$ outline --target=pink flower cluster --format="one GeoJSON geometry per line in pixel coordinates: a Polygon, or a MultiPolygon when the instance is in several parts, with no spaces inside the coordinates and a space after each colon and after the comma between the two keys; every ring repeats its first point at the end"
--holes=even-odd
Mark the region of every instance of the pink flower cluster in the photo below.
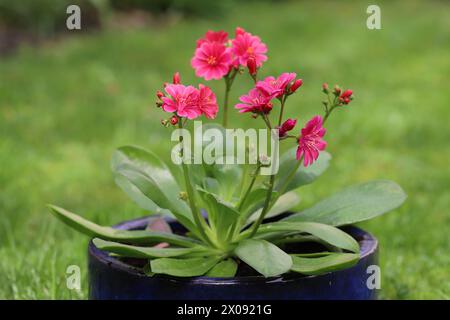
{"type": "Polygon", "coordinates": [[[247,66],[249,59],[255,62],[257,67],[261,67],[263,62],[267,60],[267,47],[258,36],[253,35],[243,29],[238,27],[235,32],[235,39],[228,39],[228,33],[224,31],[208,31],[205,36],[197,41],[197,46],[193,57],[191,61],[191,66],[195,69],[197,77],[202,77],[206,80],[214,79],[218,80],[225,76],[234,68],[239,68],[239,66],[247,66]]]}
{"type": "Polygon", "coordinates": [[[272,109],[273,105],[272,101],[275,97],[279,99],[284,95],[293,93],[303,84],[302,79],[295,80],[296,76],[296,73],[283,73],[277,78],[270,76],[261,81],[257,82],[255,87],[249,91],[249,93],[240,97],[239,99],[241,103],[236,104],[235,108],[240,110],[238,112],[250,112],[258,114],[268,114],[272,109]]]}
{"type": "Polygon", "coordinates": [[[198,89],[190,85],[186,86],[180,83],[179,75],[177,72],[174,76],[173,84],[169,84],[165,85],[165,94],[159,91],[156,96],[161,100],[161,106],[164,111],[174,113],[179,117],[184,117],[190,119],[194,119],[202,115],[202,114],[211,119],[215,118],[218,111],[217,99],[215,95],[209,87],[200,84],[198,89]]]}

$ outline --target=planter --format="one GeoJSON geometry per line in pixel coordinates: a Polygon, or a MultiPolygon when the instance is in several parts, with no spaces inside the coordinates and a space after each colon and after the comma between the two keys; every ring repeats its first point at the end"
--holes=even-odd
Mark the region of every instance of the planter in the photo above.
{"type": "MultiPolygon", "coordinates": [[[[89,299],[185,300],[289,300],[312,299],[360,299],[367,300],[376,298],[376,290],[367,288],[366,282],[369,275],[366,271],[368,266],[377,264],[377,254],[378,242],[372,235],[356,227],[347,227],[346,231],[354,237],[359,242],[361,249],[361,260],[354,266],[347,269],[316,276],[305,276],[294,273],[277,277],[267,278],[260,276],[238,276],[234,278],[211,278],[205,277],[181,278],[159,275],[148,277],[137,267],[111,256],[107,253],[96,248],[91,241],[88,248],[89,268],[89,299]]],[[[143,229],[146,225],[149,217],[128,221],[114,227],[120,229],[143,229]]],[[[175,222],[170,222],[174,232],[182,232],[182,226],[175,222]]]]}

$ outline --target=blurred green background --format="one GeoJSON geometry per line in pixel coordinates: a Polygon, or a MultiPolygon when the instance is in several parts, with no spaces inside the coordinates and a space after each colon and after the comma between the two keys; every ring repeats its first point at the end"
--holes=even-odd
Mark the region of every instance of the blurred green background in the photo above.
{"type": "MultiPolygon", "coordinates": [[[[0,63],[0,299],[87,299],[86,258],[87,238],[69,229],[50,215],[44,204],[55,203],[102,224],[110,224],[147,214],[132,203],[115,185],[109,169],[110,156],[115,148],[124,144],[136,144],[155,151],[168,160],[170,130],[160,126],[159,120],[166,115],[154,107],[154,92],[178,70],[184,83],[203,82],[195,77],[189,63],[197,40],[208,29],[225,29],[232,34],[235,27],[240,26],[261,37],[268,46],[269,59],[261,70],[263,76],[289,71],[296,72],[305,80],[302,89],[288,101],[288,114],[299,118],[301,124],[315,114],[322,113],[320,88],[323,81],[354,89],[356,99],[348,106],[336,112],[328,124],[328,149],[333,155],[332,167],[315,183],[299,190],[302,198],[299,210],[345,186],[372,179],[386,178],[397,181],[410,196],[400,209],[361,225],[379,238],[381,247],[382,287],[380,297],[386,299],[450,299],[450,293],[450,165],[450,89],[450,3],[443,1],[377,1],[382,13],[382,30],[366,29],[366,8],[372,1],[280,1],[248,2],[226,1],[212,8],[208,1],[86,1],[82,6],[82,31],[65,32],[65,1],[0,1],[0,39],[4,54],[0,63]],[[80,266],[83,277],[81,292],[66,289],[66,268],[72,264],[80,266]],[[90,17],[83,26],[83,7],[90,17]]],[[[249,76],[242,76],[236,81],[232,95],[233,102],[251,87],[249,76]]],[[[232,126],[254,126],[255,120],[232,111],[232,126]]],[[[222,98],[223,82],[209,82],[215,90],[222,98]]]]}

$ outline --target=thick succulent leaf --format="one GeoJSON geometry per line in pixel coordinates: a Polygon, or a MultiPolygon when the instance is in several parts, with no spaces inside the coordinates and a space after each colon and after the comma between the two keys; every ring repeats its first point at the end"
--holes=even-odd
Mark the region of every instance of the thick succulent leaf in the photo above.
{"type": "Polygon", "coordinates": [[[178,258],[163,258],[152,260],[150,263],[152,272],[160,274],[166,274],[174,276],[183,277],[188,277],[199,276],[203,275],[207,272],[219,262],[221,258],[215,257],[206,257],[204,258],[190,258],[186,259],[178,258]]]}
{"type": "MultiPolygon", "coordinates": [[[[153,200],[159,207],[170,210],[179,222],[185,226],[189,231],[195,232],[196,230],[190,210],[187,204],[179,198],[179,191],[176,200],[174,200],[173,195],[169,195],[167,191],[162,189],[161,185],[141,172],[130,169],[126,166],[124,166],[117,172],[125,177],[145,195],[153,200]]],[[[175,189],[174,192],[177,192],[175,189]]]]}
{"type": "Polygon", "coordinates": [[[392,210],[400,206],[405,200],[407,196],[399,185],[391,181],[383,180],[378,180],[352,186],[321,201],[312,207],[287,217],[284,221],[308,221],[322,223],[335,226],[347,225],[370,219],[392,210]]]}
{"type": "MultiPolygon", "coordinates": [[[[266,198],[267,197],[268,189],[264,187],[260,187],[251,191],[246,199],[244,205],[243,203],[242,208],[240,214],[242,214],[245,218],[256,211],[262,212],[261,211],[263,206],[266,198]]],[[[274,192],[271,197],[274,197],[276,193],[274,192]]]]}
{"type": "Polygon", "coordinates": [[[139,205],[147,209],[152,208],[152,203],[160,208],[169,210],[176,216],[182,215],[188,219],[191,219],[190,209],[186,203],[179,198],[179,194],[181,190],[174,177],[168,168],[157,156],[150,152],[140,148],[132,146],[124,146],[115,151],[112,158],[111,166],[116,178],[119,177],[119,186],[139,205]],[[130,182],[135,188],[130,187],[130,185],[123,182],[124,178],[130,182]],[[152,201],[143,202],[143,195],[152,201]]]}
{"type": "Polygon", "coordinates": [[[316,275],[334,271],[340,270],[351,267],[357,263],[359,259],[359,255],[352,253],[332,253],[326,256],[318,257],[303,257],[291,255],[293,263],[291,269],[291,270],[302,274],[309,275],[316,275]]]}
{"type": "Polygon", "coordinates": [[[218,189],[218,196],[222,199],[229,202],[234,202],[234,195],[239,191],[237,187],[242,178],[242,169],[239,165],[235,164],[224,164],[222,165],[218,164],[213,166],[212,173],[213,177],[217,180],[219,184],[218,189]]]}
{"type": "Polygon", "coordinates": [[[236,273],[238,266],[236,262],[232,259],[231,258],[222,261],[217,264],[205,274],[206,276],[210,277],[223,278],[234,277],[236,273]]]}
{"type": "Polygon", "coordinates": [[[116,242],[108,241],[103,240],[96,237],[93,241],[94,245],[99,249],[113,253],[123,257],[138,258],[157,258],[172,257],[181,256],[202,250],[202,248],[166,248],[148,247],[144,247],[122,244],[116,242]]]}
{"type": "Polygon", "coordinates": [[[200,188],[197,188],[198,191],[204,203],[207,207],[208,215],[213,221],[212,222],[217,232],[218,239],[223,239],[227,237],[229,230],[231,226],[238,218],[239,214],[232,205],[218,198],[219,197],[200,188]]]}
{"type": "Polygon", "coordinates": [[[291,234],[292,232],[307,233],[312,235],[324,241],[329,244],[339,248],[354,252],[359,252],[359,244],[355,239],[343,231],[335,227],[319,223],[309,222],[295,222],[288,221],[284,222],[278,222],[261,225],[257,232],[256,236],[262,236],[266,234],[274,235],[272,234],[279,232],[280,234],[287,233],[291,234]]]}
{"type": "MultiPolygon", "coordinates": [[[[287,212],[300,203],[300,198],[297,193],[292,191],[284,194],[280,196],[272,207],[265,216],[266,220],[268,218],[274,217],[280,214],[287,212]]],[[[247,225],[256,220],[259,216],[261,214],[262,208],[260,208],[251,215],[248,219],[246,225],[247,225]]]]}
{"type": "Polygon", "coordinates": [[[173,216],[169,210],[164,210],[159,207],[150,199],[146,196],[135,186],[122,175],[116,173],[114,176],[116,184],[127,194],[129,198],[133,200],[139,207],[148,211],[152,214],[159,214],[169,216],[173,216]]]}
{"type": "Polygon", "coordinates": [[[266,277],[268,277],[280,275],[289,271],[292,265],[292,258],[286,253],[278,247],[268,241],[262,240],[248,239],[240,242],[234,251],[237,257],[239,258],[258,272],[266,277]]]}
{"type": "Polygon", "coordinates": [[[57,206],[49,205],[52,213],[59,219],[74,229],[89,236],[100,238],[106,240],[129,243],[146,245],[147,244],[157,244],[161,242],[165,242],[180,246],[191,247],[197,245],[198,241],[185,237],[164,232],[159,232],[140,230],[120,230],[109,227],[101,226],[83,218],[82,217],[57,206]]]}
{"type": "MultiPolygon", "coordinates": [[[[305,168],[302,164],[299,168],[284,192],[289,192],[287,191],[293,190],[301,186],[306,185],[311,183],[323,173],[328,168],[331,156],[328,152],[324,151],[320,153],[318,160],[311,165],[305,168]]],[[[278,191],[281,186],[282,186],[289,175],[292,169],[296,164],[298,160],[296,160],[296,146],[288,150],[281,156],[279,169],[274,189],[278,191]]]]}
{"type": "Polygon", "coordinates": [[[218,181],[214,178],[210,177],[205,177],[203,180],[202,186],[205,190],[218,196],[221,192],[220,189],[220,185],[218,181]]]}

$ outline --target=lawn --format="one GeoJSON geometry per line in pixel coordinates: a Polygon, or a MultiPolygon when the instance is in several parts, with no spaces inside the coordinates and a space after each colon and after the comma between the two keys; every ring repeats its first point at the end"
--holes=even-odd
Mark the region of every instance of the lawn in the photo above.
{"type": "MultiPolygon", "coordinates": [[[[310,2],[277,4],[246,4],[215,20],[175,20],[147,29],[106,30],[100,33],[46,44],[38,48],[24,48],[16,55],[0,62],[0,299],[87,299],[86,246],[88,239],[65,226],[50,215],[45,204],[54,203],[102,224],[112,224],[123,220],[148,214],[133,204],[114,183],[109,167],[110,156],[116,147],[126,144],[135,144],[154,150],[167,160],[170,149],[170,130],[162,128],[159,123],[164,114],[154,107],[154,92],[178,70],[184,82],[198,82],[189,63],[197,40],[208,28],[233,30],[235,26],[241,26],[260,36],[269,48],[269,59],[261,71],[265,76],[293,70],[305,80],[301,92],[292,97],[288,107],[289,115],[298,117],[302,124],[314,114],[322,113],[320,88],[323,81],[352,88],[356,97],[352,104],[336,113],[327,125],[328,150],[333,156],[332,166],[315,184],[298,190],[303,200],[297,209],[306,208],[319,199],[345,186],[372,179],[386,178],[397,181],[410,196],[400,209],[361,225],[379,238],[382,276],[381,299],[450,299],[450,192],[450,129],[448,123],[450,116],[450,5],[442,1],[404,2],[378,1],[382,14],[382,30],[368,30],[365,26],[369,2],[310,2]],[[66,268],[70,265],[80,265],[83,278],[81,292],[66,289],[66,268]]],[[[232,95],[233,101],[252,86],[248,77],[240,77],[232,95]]],[[[232,126],[252,125],[255,120],[232,111],[232,126]]],[[[211,86],[221,92],[223,82],[212,82],[211,86]]]]}

